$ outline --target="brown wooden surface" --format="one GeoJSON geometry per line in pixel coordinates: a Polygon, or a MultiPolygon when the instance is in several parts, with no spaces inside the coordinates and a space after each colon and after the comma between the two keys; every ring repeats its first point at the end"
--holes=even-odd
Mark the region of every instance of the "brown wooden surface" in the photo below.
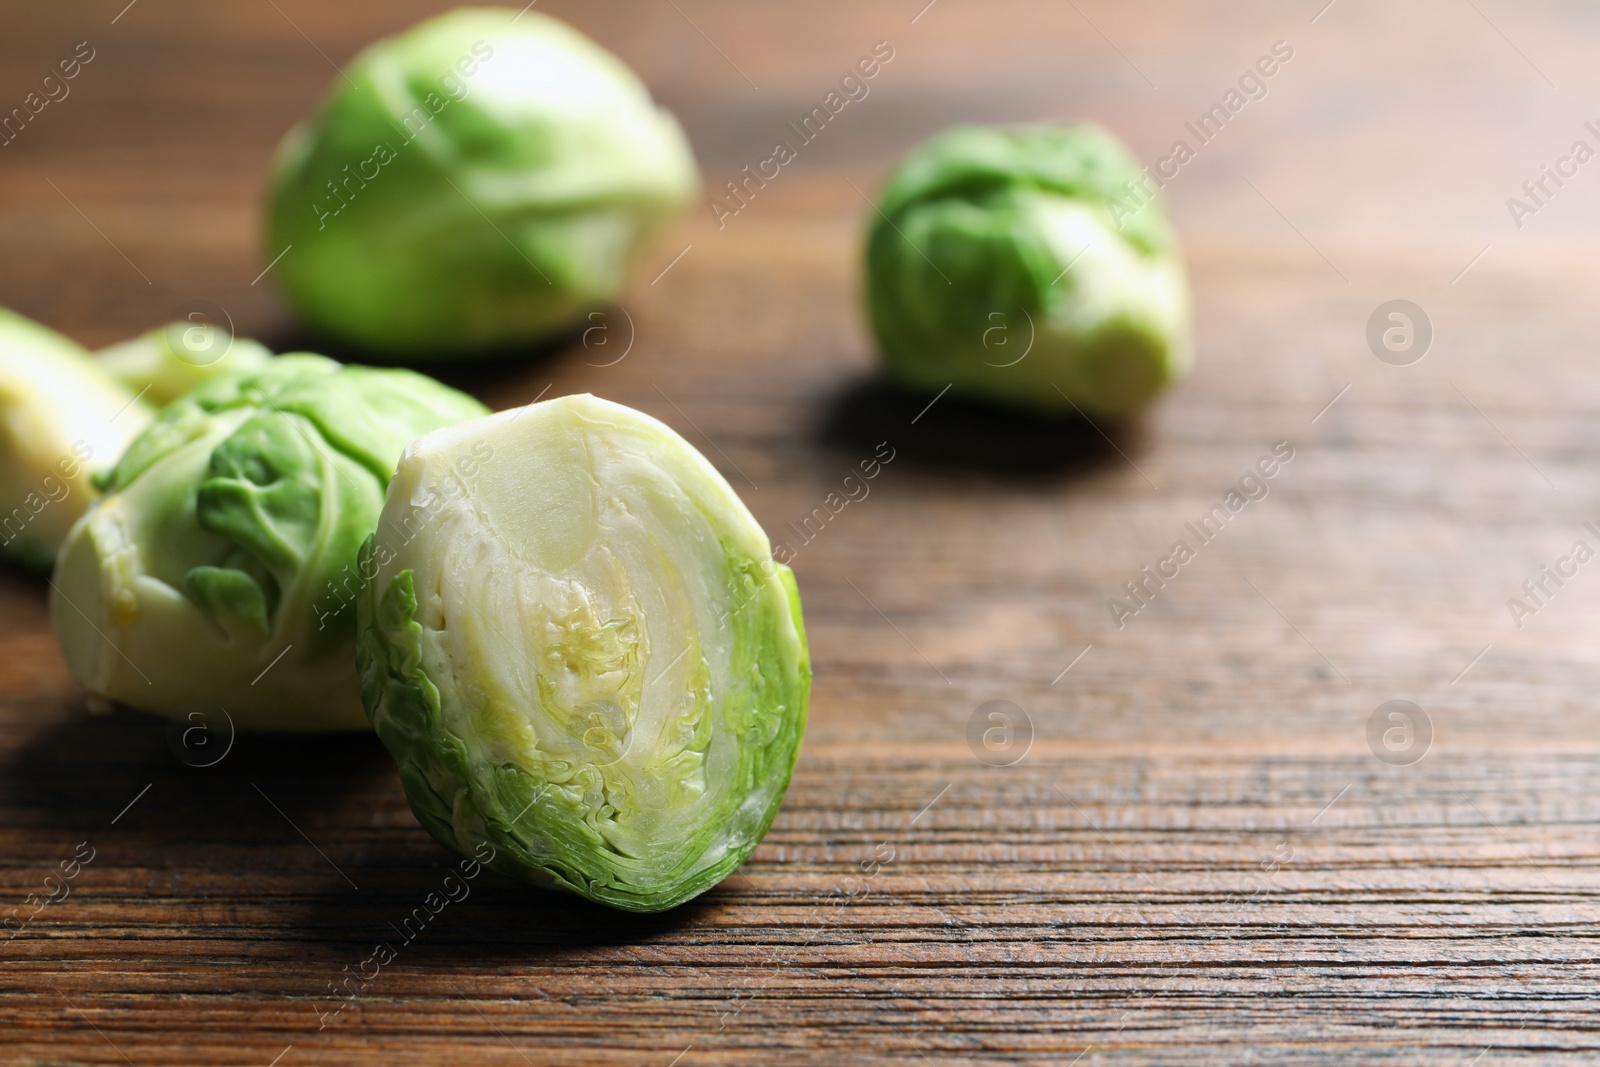
{"type": "MultiPolygon", "coordinates": [[[[794,786],[768,839],[740,874],[674,915],[634,918],[484,877],[323,1028],[336,984],[442,879],[450,860],[414,823],[384,753],[370,737],[303,742],[242,737],[217,767],[196,770],[174,758],[161,723],[130,713],[91,718],[55,651],[39,582],[0,577],[0,918],[86,840],[96,853],[62,899],[0,948],[0,1061],[8,1063],[275,1064],[1324,1063],[1508,1064],[1599,1048],[1600,563],[1586,568],[1519,631],[1504,602],[1600,518],[1598,160],[1517,229],[1504,202],[1600,117],[1596,16],[1580,4],[1305,2],[1182,4],[907,2],[545,3],[623,55],[684,120],[712,189],[753,161],[879,39],[897,50],[871,89],[721,232],[704,204],[648,253],[625,300],[637,336],[625,360],[574,344],[517,367],[455,375],[496,407],[585,389],[657,414],[707,451],[774,536],[807,513],[883,440],[897,458],[796,560],[817,674],[810,729],[794,786]],[[989,416],[946,397],[912,425],[926,401],[878,385],[857,307],[862,196],[914,141],[953,121],[1095,116],[1152,160],[1280,38],[1296,55],[1168,189],[1197,291],[1196,373],[1113,448],[1092,431],[989,416]],[[1294,443],[1294,462],[1124,630],[1104,605],[1280,439],[1294,443]],[[1371,310],[1396,296],[1421,303],[1437,330],[1432,352],[1409,368],[1379,363],[1362,337],[1371,310]],[[1391,767],[1368,749],[1368,717],[1396,697],[1422,705],[1436,734],[1420,763],[1391,767]],[[1016,766],[987,767],[968,749],[968,720],[990,699],[1025,708],[1036,740],[1016,766]]],[[[257,207],[270,150],[359,46],[432,10],[424,3],[98,1],[0,10],[0,111],[10,108],[83,39],[97,50],[71,91],[0,153],[0,301],[95,345],[134,334],[205,298],[278,347],[299,342],[288,311],[258,274],[257,207]]]]}

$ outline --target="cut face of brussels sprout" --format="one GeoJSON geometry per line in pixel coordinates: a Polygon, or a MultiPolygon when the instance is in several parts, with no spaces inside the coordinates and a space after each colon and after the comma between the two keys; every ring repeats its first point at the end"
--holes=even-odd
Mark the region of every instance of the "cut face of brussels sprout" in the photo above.
{"type": "Polygon", "coordinates": [[[180,397],[203,382],[224,373],[244,373],[260,370],[272,354],[256,341],[235,337],[217,326],[187,322],[175,322],[96,353],[95,364],[129,390],[158,408],[180,397]]]}
{"type": "Polygon", "coordinates": [[[913,152],[891,177],[869,235],[867,253],[868,309],[886,370],[918,389],[943,390],[947,385],[970,395],[1040,410],[1120,418],[1138,411],[1186,371],[1189,361],[1187,284],[1160,202],[1138,187],[1143,176],[1137,163],[1112,136],[1095,127],[954,128],[913,152]]]}
{"type": "Polygon", "coordinates": [[[564,397],[430,434],[406,450],[376,533],[363,550],[363,572],[374,577],[362,598],[358,651],[363,697],[376,730],[399,764],[412,809],[437,840],[467,855],[488,841],[501,872],[628,910],[663,911],[701,893],[735,869],[754,849],[777,811],[799,751],[811,671],[793,575],[772,559],[768,538],[726,482],[690,444],[660,422],[628,408],[585,395],[564,397]]]}
{"type": "Polygon", "coordinates": [[[272,180],[267,258],[284,254],[274,273],[303,318],[317,329],[358,346],[417,359],[501,349],[546,338],[573,325],[587,308],[619,296],[633,251],[664,222],[687,205],[699,182],[684,133],[625,65],[572,28],[535,11],[487,8],[452,11],[369,47],[346,69],[320,113],[285,137],[272,180]]]}
{"type": "Polygon", "coordinates": [[[153,419],[152,409],[98,368],[85,349],[65,337],[8,310],[0,309],[0,555],[30,568],[48,570],[66,533],[97,496],[90,477],[116,463],[126,445],[153,419]]]}
{"type": "Polygon", "coordinates": [[[318,731],[365,729],[353,659],[357,550],[376,523],[385,485],[404,446],[421,433],[485,413],[477,401],[413,372],[342,366],[321,356],[293,355],[271,360],[260,371],[215,377],[168,406],[102,479],[107,496],[74,526],[58,558],[52,582],[51,614],[69,669],[94,696],[175,718],[222,708],[241,729],[318,731]]]}

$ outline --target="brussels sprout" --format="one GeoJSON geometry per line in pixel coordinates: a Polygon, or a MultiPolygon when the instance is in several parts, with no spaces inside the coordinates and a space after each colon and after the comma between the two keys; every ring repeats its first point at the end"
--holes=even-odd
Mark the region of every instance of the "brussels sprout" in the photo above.
{"type": "Polygon", "coordinates": [[[71,673],[96,697],[175,718],[221,707],[240,728],[313,731],[365,729],[353,659],[357,550],[375,526],[386,484],[405,445],[418,435],[486,412],[472,399],[414,372],[343,366],[321,356],[298,354],[275,358],[259,370],[218,376],[167,407],[101,479],[106,497],[73,527],[56,562],[50,607],[56,631],[71,673]]]}
{"type": "Polygon", "coordinates": [[[972,396],[1032,409],[1120,418],[1135,413],[1186,371],[1189,363],[1187,287],[1179,255],[1158,199],[1139,185],[1145,178],[1138,164],[1110,134],[1092,125],[1071,126],[965,127],[950,129],[912,152],[889,179],[872,222],[867,245],[867,308],[887,372],[910,386],[931,390],[953,389],[972,396]]]}
{"type": "Polygon", "coordinates": [[[408,448],[389,490],[377,534],[365,546],[357,657],[365,705],[380,738],[396,759],[412,810],[435,839],[467,856],[489,843],[499,872],[627,910],[662,911],[696,896],[736,869],[765,835],[787,787],[803,733],[811,675],[798,594],[790,569],[773,561],[766,535],[724,479],[689,443],[658,421],[626,407],[581,394],[560,398],[433,433],[408,448]]]}
{"type": "Polygon", "coordinates": [[[114,465],[127,443],[149,424],[154,413],[108,375],[102,374],[85,349],[54,331],[0,307],[0,556],[38,570],[48,570],[66,533],[97,496],[90,475],[114,465]]]}
{"type": "Polygon", "coordinates": [[[105,372],[151,404],[163,407],[203,382],[224,373],[239,373],[260,370],[271,357],[270,351],[255,341],[235,337],[228,331],[209,324],[174,322],[96,353],[96,362],[105,372]]]}
{"type": "Polygon", "coordinates": [[[570,327],[587,307],[619,296],[631,256],[644,239],[689,202],[700,180],[690,149],[676,119],[654,105],[646,89],[622,62],[564,23],[533,11],[457,9],[369,47],[350,65],[316,118],[290,131],[279,151],[272,180],[267,257],[283,254],[275,276],[306,322],[343,342],[414,359],[501,349],[545,338],[570,327]]]}

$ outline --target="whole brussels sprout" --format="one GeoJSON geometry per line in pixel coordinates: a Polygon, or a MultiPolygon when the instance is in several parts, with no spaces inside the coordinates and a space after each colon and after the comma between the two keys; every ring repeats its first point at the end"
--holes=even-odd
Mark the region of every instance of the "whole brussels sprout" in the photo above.
{"type": "Polygon", "coordinates": [[[791,570],[773,561],[768,538],[725,480],[689,443],[663,424],[630,408],[582,395],[556,399],[429,434],[408,448],[389,490],[378,532],[363,548],[362,573],[375,576],[361,594],[358,653],[363,698],[378,735],[397,761],[411,808],[436,840],[468,856],[488,842],[500,872],[629,911],[664,911],[701,893],[735,870],[758,844],[776,814],[798,754],[807,710],[811,667],[791,570]]]}
{"type": "Polygon", "coordinates": [[[887,373],[916,388],[954,391],[1035,410],[1120,418],[1138,411],[1188,369],[1188,290],[1175,241],[1153,190],[1142,189],[1140,165],[1111,135],[1096,126],[954,127],[915,150],[899,165],[882,193],[868,236],[866,273],[868,313],[887,373]]]}
{"type": "Polygon", "coordinates": [[[630,260],[640,243],[690,200],[698,186],[698,172],[681,128],[622,62],[567,25],[535,11],[457,9],[367,48],[346,70],[318,116],[291,131],[280,148],[271,182],[268,257],[284,253],[275,275],[302,317],[317,330],[360,347],[416,359],[502,349],[551,336],[571,326],[588,306],[619,296],[630,260]]]}
{"type": "Polygon", "coordinates": [[[86,349],[58,333],[0,307],[0,556],[30,568],[47,572],[65,535],[97,496],[90,476],[115,464],[127,444],[154,418],[152,410],[97,366],[86,349]]]}
{"type": "Polygon", "coordinates": [[[52,581],[51,614],[69,669],[93,696],[174,718],[221,707],[240,729],[321,731],[365,729],[353,659],[357,551],[375,525],[386,485],[404,446],[422,433],[485,413],[479,402],[414,372],[343,366],[319,355],[299,354],[275,358],[259,370],[218,376],[167,407],[101,480],[107,496],[73,527],[59,555],[52,581]]]}
{"type": "Polygon", "coordinates": [[[94,361],[103,371],[158,408],[173,401],[205,381],[224,373],[236,373],[260,370],[271,357],[270,351],[256,341],[233,336],[230,332],[212,325],[192,322],[174,322],[97,352],[94,361]]]}

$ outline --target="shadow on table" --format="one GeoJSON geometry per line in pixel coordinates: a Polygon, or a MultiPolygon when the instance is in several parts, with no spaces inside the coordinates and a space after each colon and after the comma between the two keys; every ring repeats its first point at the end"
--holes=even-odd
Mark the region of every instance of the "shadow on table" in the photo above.
{"type": "MultiPolygon", "coordinates": [[[[121,708],[109,715],[73,714],[0,762],[0,813],[39,842],[39,854],[9,858],[47,870],[71,855],[73,842],[88,841],[97,852],[92,867],[132,869],[176,887],[225,888],[282,913],[275,937],[311,946],[316,989],[345,963],[356,964],[380,941],[388,942],[413,965],[446,972],[495,960],[524,960],[583,946],[626,945],[670,933],[693,921],[705,907],[694,903],[664,915],[636,915],[614,911],[570,895],[534,889],[481,868],[470,878],[462,877],[461,859],[432,840],[409,813],[391,758],[373,734],[293,735],[241,734],[209,751],[193,737],[180,744],[184,725],[121,708]]],[[[186,937],[182,929],[155,925],[144,935],[186,937]]]]}
{"type": "Polygon", "coordinates": [[[233,733],[224,722],[183,724],[119,707],[110,714],[73,714],[38,735],[0,762],[0,808],[38,827],[99,835],[119,849],[147,837],[246,841],[279,838],[285,822],[339,807],[350,795],[394,775],[391,761],[371,734],[291,735],[233,733]],[[254,812],[278,823],[269,835],[255,831],[254,812]]]}
{"type": "Polygon", "coordinates": [[[951,393],[941,395],[909,390],[878,376],[852,382],[826,403],[817,433],[825,447],[847,454],[854,460],[870,460],[883,443],[894,450],[894,462],[938,474],[1019,484],[1055,482],[1085,477],[1110,467],[1131,462],[1144,448],[1145,434],[1139,421],[1111,425],[1075,414],[1052,417],[967,399],[951,393]]]}
{"type": "Polygon", "coordinates": [[[606,346],[619,347],[613,339],[601,339],[600,327],[577,328],[548,340],[466,355],[459,352],[443,351],[402,357],[391,353],[359,348],[291,322],[259,338],[276,353],[311,352],[326,355],[341,362],[380,367],[402,367],[420,371],[451,386],[491,402],[508,396],[504,403],[527,403],[533,394],[523,397],[525,381],[538,377],[535,393],[566,360],[588,360],[602,366],[614,358],[606,346]]]}
{"type": "Polygon", "coordinates": [[[398,849],[386,862],[375,857],[363,868],[351,872],[362,888],[348,899],[325,897],[313,903],[303,916],[300,937],[361,950],[361,956],[381,942],[412,966],[433,970],[478,970],[486,963],[523,961],[558,956],[572,950],[640,944],[677,934],[717,907],[716,899],[701,898],[664,913],[641,914],[615,910],[567,893],[535,888],[483,868],[469,879],[459,858],[429,840],[433,855],[425,862],[410,848],[398,849]]]}

